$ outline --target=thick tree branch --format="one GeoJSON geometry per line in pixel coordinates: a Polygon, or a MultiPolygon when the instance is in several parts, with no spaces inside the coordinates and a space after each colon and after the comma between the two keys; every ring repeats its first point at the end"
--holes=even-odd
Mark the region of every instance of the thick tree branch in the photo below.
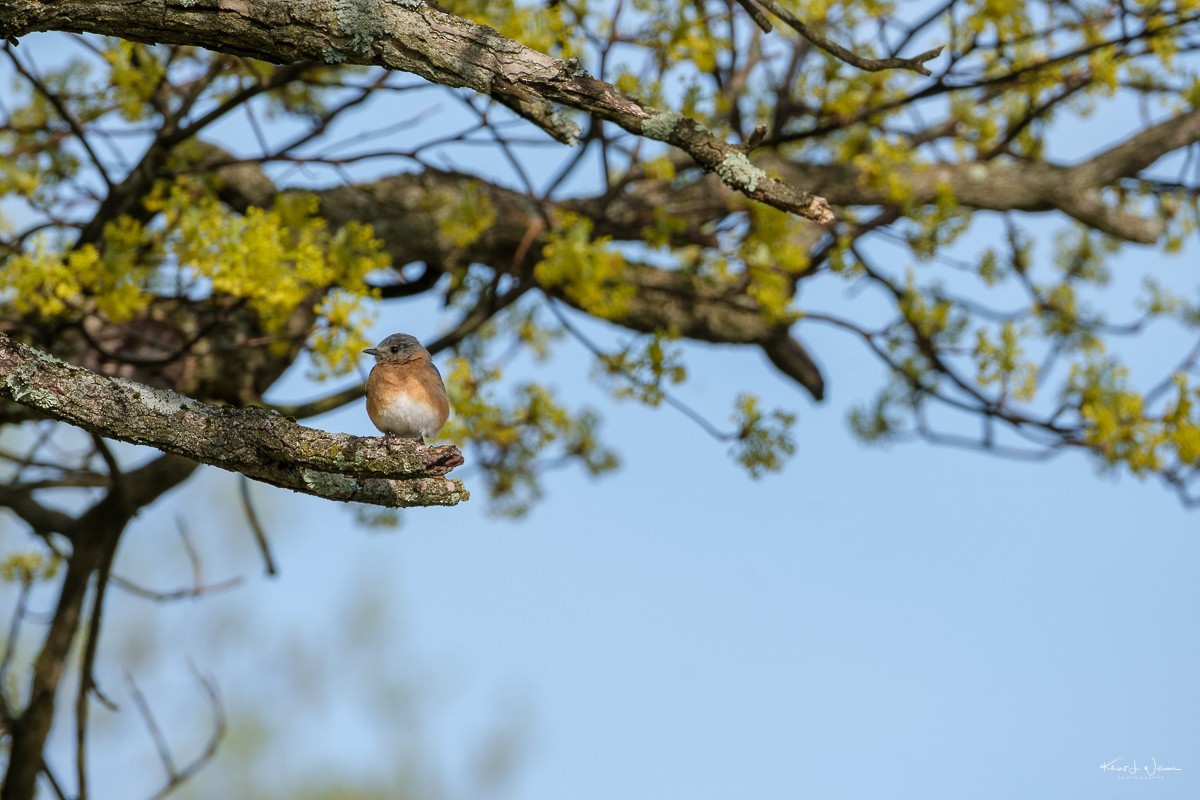
{"type": "Polygon", "coordinates": [[[36,501],[28,488],[15,488],[11,486],[0,485],[0,506],[9,509],[28,525],[35,532],[40,535],[63,532],[75,521],[67,514],[44,506],[36,501]]]}
{"type": "Polygon", "coordinates": [[[1133,176],[1169,153],[1200,141],[1200,109],[1194,109],[1176,116],[1166,119],[1131,136],[1122,142],[1101,152],[1077,167],[1075,171],[1085,177],[1091,186],[1105,186],[1120,178],[1133,176]]]}
{"type": "MultiPolygon", "coordinates": [[[[110,561],[126,524],[142,508],[185,480],[197,468],[195,461],[167,454],[123,475],[122,481],[80,516],[61,526],[60,531],[70,539],[72,546],[56,607],[40,651],[34,663],[27,704],[10,728],[9,766],[0,795],[1,800],[33,800],[38,774],[45,771],[43,756],[45,745],[55,714],[57,692],[80,621],[82,610],[92,575],[102,571],[110,561]]],[[[4,358],[0,355],[0,374],[6,382],[9,377],[4,358]]],[[[0,353],[11,340],[0,334],[0,353]]]]}
{"type": "Polygon", "coordinates": [[[105,557],[105,544],[110,539],[113,526],[110,522],[96,532],[94,539],[77,548],[69,559],[57,603],[41,649],[35,661],[26,707],[9,729],[9,761],[0,795],[0,800],[31,800],[35,796],[37,777],[43,768],[43,749],[53,721],[58,687],[63,675],[68,654],[77,629],[90,578],[105,557]]]}
{"type": "MultiPolygon", "coordinates": [[[[932,164],[907,170],[903,178],[910,197],[919,204],[934,202],[940,187],[944,186],[961,206],[983,210],[1040,212],[1057,210],[1111,236],[1139,244],[1153,244],[1164,232],[1163,220],[1140,216],[1106,204],[1099,194],[1108,182],[1098,182],[1089,161],[1074,168],[1045,163],[1013,163],[993,161],[985,163],[932,164]]],[[[891,205],[895,203],[884,187],[870,184],[860,169],[847,164],[781,163],[777,165],[780,173],[794,180],[818,181],[831,202],[837,205],[891,205]]]]}
{"type": "MultiPolygon", "coordinates": [[[[395,175],[367,184],[337,187],[320,193],[322,214],[335,226],[354,220],[370,223],[397,265],[420,261],[430,264],[482,263],[504,265],[519,248],[526,247],[536,254],[546,242],[542,234],[527,242],[529,229],[557,209],[584,213],[596,220],[596,233],[636,241],[653,222],[655,209],[686,219],[697,226],[735,211],[739,198],[702,181],[701,190],[672,193],[665,184],[647,181],[647,194],[639,199],[642,187],[609,201],[538,202],[520,193],[464,175],[428,169],[421,173],[395,175]],[[469,187],[485,194],[495,212],[496,222],[465,250],[448,238],[441,218],[454,213],[455,199],[469,187]]],[[[746,292],[706,277],[628,261],[619,281],[638,287],[620,316],[608,321],[643,333],[671,330],[682,336],[705,342],[758,345],[764,347],[772,361],[819,400],[824,393],[823,379],[811,359],[779,357],[783,352],[794,356],[804,348],[787,337],[787,324],[769,318],[761,303],[746,292]]],[[[797,225],[797,234],[814,245],[819,238],[820,228],[797,225]]],[[[578,308],[579,303],[558,287],[541,287],[550,295],[578,308]]],[[[534,280],[532,275],[522,275],[522,280],[534,280]]]]}
{"type": "Polygon", "coordinates": [[[385,0],[316,0],[304,3],[275,0],[133,0],[117,3],[83,1],[0,0],[0,38],[47,30],[106,34],[136,41],[191,45],[282,64],[303,61],[376,65],[419,75],[444,86],[470,88],[494,98],[565,143],[576,144],[580,128],[561,114],[554,104],[585,112],[635,134],[662,141],[684,150],[704,169],[715,173],[731,188],[751,198],[824,224],[834,222],[832,210],[824,199],[773,178],[749,161],[745,153],[689,118],[644,106],[584,72],[575,62],[560,61],[504,37],[492,29],[437,11],[416,0],[389,2],[385,0]]]}
{"type": "Polygon", "coordinates": [[[424,447],[410,441],[333,434],[301,426],[277,414],[260,409],[239,409],[203,404],[179,394],[120,379],[107,378],[62,361],[0,334],[0,395],[106,438],[151,446],[285,488],[330,499],[393,506],[453,505],[469,497],[461,482],[440,477],[463,461],[455,446],[424,447]]]}

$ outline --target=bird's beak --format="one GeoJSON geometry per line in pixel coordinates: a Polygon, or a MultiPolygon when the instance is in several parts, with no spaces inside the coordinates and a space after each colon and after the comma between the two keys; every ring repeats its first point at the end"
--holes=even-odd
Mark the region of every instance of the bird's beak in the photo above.
{"type": "Polygon", "coordinates": [[[379,354],[376,348],[368,348],[361,351],[365,354],[373,356],[378,356],[379,354]]]}

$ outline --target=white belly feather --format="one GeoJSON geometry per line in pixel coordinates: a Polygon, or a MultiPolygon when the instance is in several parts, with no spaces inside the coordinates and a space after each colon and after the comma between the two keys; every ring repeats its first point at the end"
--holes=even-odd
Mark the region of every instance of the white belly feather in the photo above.
{"type": "Polygon", "coordinates": [[[402,395],[380,410],[377,427],[390,433],[405,437],[419,437],[432,438],[440,428],[440,421],[435,410],[425,403],[415,402],[403,395],[402,395]]]}

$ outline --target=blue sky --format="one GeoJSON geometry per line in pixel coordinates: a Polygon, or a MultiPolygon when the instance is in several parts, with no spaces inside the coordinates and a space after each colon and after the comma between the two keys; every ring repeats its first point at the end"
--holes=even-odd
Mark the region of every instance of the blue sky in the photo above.
{"type": "MultiPolygon", "coordinates": [[[[636,799],[955,797],[1195,798],[1200,790],[1200,697],[1194,676],[1200,654],[1197,519],[1156,483],[1099,475],[1084,457],[1070,453],[1047,464],[1026,464],[920,444],[868,449],[851,438],[845,415],[880,386],[881,370],[859,345],[832,330],[800,329],[827,373],[829,399],[818,407],[753,350],[689,346],[690,380],[678,395],[719,422],[742,389],[799,413],[798,452],[782,473],[753,481],[705,434],[678,413],[617,403],[584,382],[591,368],[583,348],[566,341],[547,366],[522,366],[575,401],[604,409],[604,436],[623,456],[622,470],[596,481],[567,470],[548,478],[546,497],[517,522],[489,517],[481,498],[454,509],[413,509],[394,532],[367,531],[343,507],[259,486],[253,488],[283,571],[274,581],[261,577],[229,476],[212,469],[139,520],[120,553],[117,571],[167,589],[192,579],[175,531],[181,518],[201,556],[206,581],[244,575],[241,586],[197,601],[160,607],[114,594],[100,679],[124,706],[121,717],[95,712],[106,759],[96,765],[101,796],[139,796],[159,781],[151,742],[131,713],[122,668],[135,675],[182,755],[203,737],[207,712],[187,668],[189,659],[219,682],[232,729],[221,758],[198,777],[193,796],[233,796],[246,779],[282,790],[327,782],[390,788],[404,776],[444,797],[636,799]],[[1156,763],[1182,770],[1133,778],[1099,768],[1118,759],[1117,765],[1156,763]],[[489,785],[480,764],[503,763],[507,747],[514,765],[508,780],[489,785]]],[[[435,337],[450,320],[425,303],[387,305],[375,331],[435,337]]],[[[308,424],[365,435],[375,432],[357,404],[308,424]]],[[[305,399],[321,391],[295,375],[278,391],[279,399],[305,399]]],[[[0,540],[6,551],[28,541],[10,524],[0,540]]],[[[1195,275],[1195,247],[1171,263],[1195,275]]]]}
{"type": "MultiPolygon", "coordinates": [[[[799,454],[782,474],[752,482],[679,415],[619,405],[610,408],[605,431],[626,457],[623,470],[595,483],[569,471],[552,479],[546,499],[517,524],[485,516],[482,505],[409,511],[394,534],[356,529],[343,509],[308,498],[261,489],[282,573],[186,607],[139,612],[162,634],[163,665],[160,699],[194,694],[183,653],[218,675],[231,710],[243,702],[265,716],[278,738],[259,753],[260,767],[278,780],[278,772],[387,785],[399,760],[395,742],[407,742],[440,772],[446,796],[476,796],[473,762],[490,730],[508,734],[518,765],[503,798],[933,797],[1195,797],[1196,787],[1196,566],[1196,520],[1156,484],[1100,477],[1079,457],[1033,466],[923,445],[871,450],[853,442],[844,425],[844,402],[870,386],[871,363],[853,348],[813,339],[838,379],[826,408],[814,409],[753,356],[722,348],[697,348],[691,400],[722,398],[733,378],[801,411],[799,454]],[[1098,766],[1114,759],[1179,767],[1156,778],[1124,779],[1098,766]],[[273,674],[298,668],[331,687],[319,692],[273,674]]],[[[214,473],[179,499],[216,581],[226,557],[248,572],[249,540],[234,511],[209,514],[231,482],[214,473]]],[[[172,527],[163,510],[149,518],[122,556],[134,572],[151,551],[133,552],[172,527]]],[[[366,417],[353,407],[328,418],[327,428],[369,434],[366,417]]],[[[555,364],[549,376],[566,382],[578,363],[555,364]]],[[[220,765],[200,778],[222,784],[220,765]]],[[[129,746],[149,755],[134,733],[129,746]]]]}

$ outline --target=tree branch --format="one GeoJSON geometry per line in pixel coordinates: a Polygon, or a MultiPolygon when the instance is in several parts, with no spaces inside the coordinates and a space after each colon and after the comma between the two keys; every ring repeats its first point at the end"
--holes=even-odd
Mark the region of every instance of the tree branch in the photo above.
{"type": "MultiPolygon", "coordinates": [[[[35,500],[29,488],[0,485],[0,506],[9,509],[28,525],[36,533],[43,536],[52,533],[64,532],[74,523],[73,518],[62,512],[44,506],[35,500]]],[[[0,392],[0,398],[4,394],[0,392]]]]}
{"type": "Polygon", "coordinates": [[[76,631],[89,580],[103,554],[101,546],[93,546],[75,554],[69,559],[58,602],[42,647],[35,661],[26,708],[19,718],[9,726],[9,762],[0,796],[4,800],[26,800],[34,797],[37,777],[42,770],[44,745],[53,720],[56,694],[65,666],[65,661],[76,631]]]}
{"type": "MultiPolygon", "coordinates": [[[[799,19],[787,9],[772,0],[739,0],[740,4],[754,17],[756,22],[762,27],[762,23],[752,10],[757,5],[775,15],[807,40],[834,57],[862,70],[874,72],[892,69],[907,69],[926,76],[932,75],[930,70],[924,66],[925,62],[937,57],[945,46],[940,46],[910,58],[893,57],[878,59],[860,56],[836,43],[799,19]]],[[[769,27],[763,29],[770,31],[769,27]]]]}
{"type": "MultiPolygon", "coordinates": [[[[440,477],[464,460],[455,446],[424,447],[408,440],[334,434],[301,426],[281,416],[261,409],[239,409],[203,404],[179,394],[120,379],[107,378],[65,362],[0,334],[0,396],[107,438],[144,445],[243,474],[260,481],[320,497],[395,507],[457,504],[469,497],[461,482],[440,477]]],[[[130,479],[130,492],[136,492],[138,483],[130,479]]]]}
{"type": "MultiPolygon", "coordinates": [[[[522,248],[537,254],[545,243],[544,234],[528,241],[528,232],[548,214],[560,209],[584,214],[596,221],[595,234],[638,241],[659,210],[684,219],[697,228],[736,210],[739,199],[705,179],[682,189],[657,181],[641,181],[634,190],[596,201],[535,201],[519,192],[459,174],[427,169],[422,172],[401,174],[354,186],[340,186],[319,192],[321,213],[335,227],[353,220],[370,223],[396,265],[420,262],[431,264],[477,263],[501,265],[522,248]],[[485,194],[497,221],[465,250],[448,238],[440,228],[441,214],[452,214],[453,200],[469,187],[485,194]],[[446,202],[430,202],[445,196],[446,202]]],[[[619,280],[638,287],[622,314],[608,321],[643,333],[671,330],[685,337],[707,342],[760,345],[772,352],[795,354],[801,345],[780,339],[789,326],[769,319],[758,299],[705,277],[628,261],[619,280]]],[[[773,362],[820,400],[824,390],[820,374],[810,359],[801,370],[802,359],[772,357],[773,362]]],[[[819,241],[821,230],[813,226],[797,225],[794,235],[808,245],[819,241]]],[[[556,287],[540,287],[553,297],[577,308],[579,303],[556,287]]],[[[343,392],[330,401],[345,402],[343,392]]]]}
{"type": "MultiPolygon", "coordinates": [[[[1039,212],[1057,210],[1104,233],[1133,243],[1152,244],[1165,232],[1163,220],[1142,216],[1109,206],[1101,199],[1100,191],[1110,183],[1093,165],[1094,160],[1072,167],[1045,163],[1003,162],[948,164],[931,164],[906,170],[902,178],[912,202],[920,204],[934,202],[940,187],[946,187],[960,206],[984,210],[1039,212]]],[[[778,172],[792,180],[818,181],[834,205],[891,205],[895,203],[883,187],[870,185],[861,171],[852,165],[781,162],[777,163],[778,172]]],[[[1133,177],[1134,169],[1117,177],[1133,177]]]]}
{"type": "Polygon", "coordinates": [[[748,197],[823,224],[834,222],[833,212],[825,199],[772,178],[750,162],[745,153],[686,116],[644,106],[582,70],[576,61],[561,61],[503,37],[493,29],[432,9],[417,0],[317,0],[301,3],[273,0],[139,0],[111,4],[76,0],[48,3],[38,0],[0,0],[1,38],[48,30],[111,35],[135,41],[191,45],[282,64],[303,61],[375,65],[415,74],[446,87],[468,87],[497,100],[565,144],[577,144],[581,129],[553,105],[557,103],[615,124],[636,135],[662,141],[686,151],[703,169],[718,174],[726,185],[748,197]]]}
{"type": "Polygon", "coordinates": [[[1075,168],[1091,186],[1103,186],[1123,177],[1132,177],[1167,154],[1200,141],[1200,109],[1195,109],[1164,120],[1129,137],[1122,142],[1107,149],[1075,168]]]}

